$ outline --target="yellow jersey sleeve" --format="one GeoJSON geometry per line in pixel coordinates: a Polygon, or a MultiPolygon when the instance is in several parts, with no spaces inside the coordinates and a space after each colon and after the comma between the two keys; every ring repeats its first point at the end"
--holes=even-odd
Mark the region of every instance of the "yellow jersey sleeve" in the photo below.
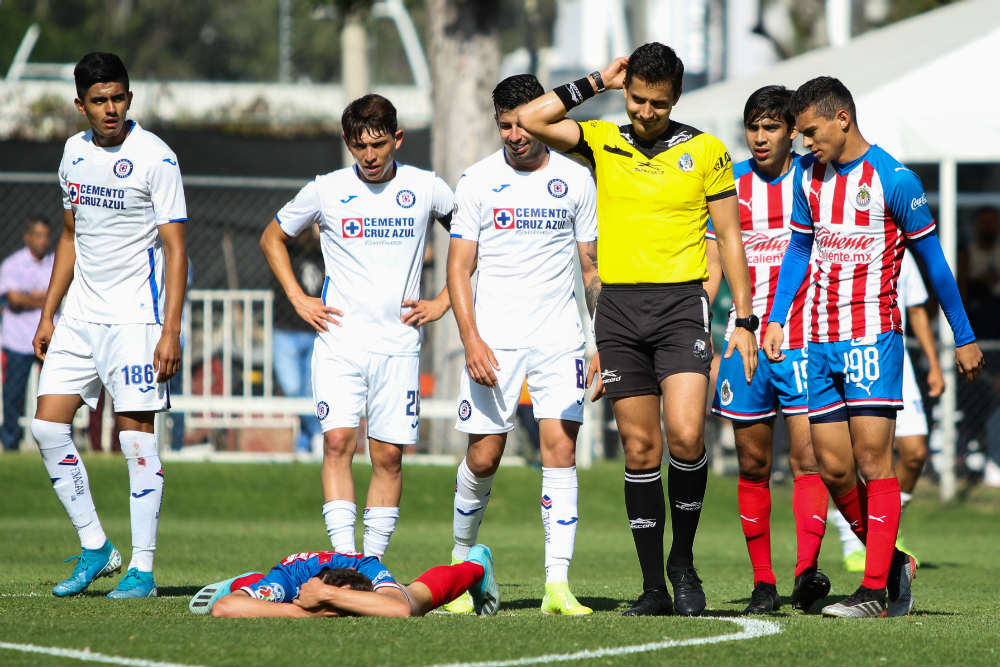
{"type": "Polygon", "coordinates": [[[702,162],[704,173],[703,181],[706,201],[711,201],[736,194],[731,157],[721,140],[711,135],[701,134],[703,141],[704,158],[702,162]]]}
{"type": "Polygon", "coordinates": [[[595,120],[590,120],[578,123],[581,131],[581,138],[579,143],[569,151],[571,155],[582,157],[592,169],[597,167],[596,160],[602,148],[608,141],[609,132],[613,131],[617,132],[617,127],[613,124],[605,121],[595,120]]]}

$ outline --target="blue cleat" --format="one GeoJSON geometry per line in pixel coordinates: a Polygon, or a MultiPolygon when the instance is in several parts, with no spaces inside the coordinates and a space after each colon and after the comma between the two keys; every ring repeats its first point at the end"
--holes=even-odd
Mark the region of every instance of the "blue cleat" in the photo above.
{"type": "Polygon", "coordinates": [[[500,602],[499,588],[496,580],[491,550],[486,546],[477,544],[471,548],[468,554],[467,561],[475,562],[484,568],[484,574],[481,580],[469,589],[473,602],[474,610],[477,615],[496,615],[500,602]]]}
{"type": "Polygon", "coordinates": [[[189,612],[200,615],[209,614],[216,601],[220,598],[232,592],[231,587],[234,581],[252,574],[257,574],[256,572],[250,571],[235,577],[208,585],[199,590],[193,597],[189,604],[189,612]]]}
{"type": "Polygon", "coordinates": [[[157,588],[151,572],[147,572],[141,571],[134,567],[130,567],[127,571],[125,575],[120,581],[117,587],[108,593],[107,597],[114,599],[123,599],[153,597],[157,597],[157,588]]]}
{"type": "Polygon", "coordinates": [[[83,548],[80,555],[66,559],[66,563],[76,558],[77,562],[73,572],[69,578],[55,585],[52,590],[53,595],[60,597],[76,595],[82,592],[96,579],[120,572],[122,565],[122,559],[120,554],[110,541],[106,540],[103,546],[97,550],[83,548]]]}

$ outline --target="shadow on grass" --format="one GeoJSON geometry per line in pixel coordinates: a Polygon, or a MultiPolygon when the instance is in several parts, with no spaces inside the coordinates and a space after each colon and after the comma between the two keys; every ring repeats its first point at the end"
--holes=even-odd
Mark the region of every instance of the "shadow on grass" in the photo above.
{"type": "MultiPolygon", "coordinates": [[[[626,602],[622,600],[602,597],[578,597],[579,602],[597,611],[612,611],[619,608],[623,609],[626,608],[626,602]]],[[[542,600],[536,597],[524,597],[526,598],[508,599],[504,599],[502,603],[503,608],[508,609],[536,609],[540,608],[542,600]]]]}
{"type": "Polygon", "coordinates": [[[202,588],[199,586],[167,586],[163,587],[158,587],[158,597],[190,597],[197,593],[202,588]]]}

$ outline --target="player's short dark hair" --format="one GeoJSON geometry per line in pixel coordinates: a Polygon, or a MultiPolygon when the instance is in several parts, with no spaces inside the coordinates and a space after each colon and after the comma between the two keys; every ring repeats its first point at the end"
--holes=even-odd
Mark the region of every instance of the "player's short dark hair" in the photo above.
{"type": "Polygon", "coordinates": [[[351,102],[344,110],[341,121],[343,132],[348,141],[358,140],[366,129],[373,135],[394,135],[398,129],[396,109],[389,100],[379,94],[368,94],[351,102]]]}
{"type": "Polygon", "coordinates": [[[666,83],[670,83],[675,98],[681,94],[684,69],[683,63],[672,48],[658,42],[651,42],[638,47],[629,58],[625,75],[624,86],[629,86],[634,76],[640,78],[647,83],[652,85],[666,83]]]}
{"type": "Polygon", "coordinates": [[[337,587],[348,586],[351,590],[366,591],[370,592],[374,590],[371,580],[368,577],[356,570],[348,568],[325,568],[316,576],[326,584],[337,587]]]}
{"type": "Polygon", "coordinates": [[[545,91],[538,79],[533,74],[517,74],[506,78],[496,85],[492,93],[492,98],[495,110],[498,115],[503,112],[510,111],[543,95],[545,91]]]}
{"type": "Polygon", "coordinates": [[[839,79],[827,76],[820,76],[803,83],[793,94],[790,103],[790,109],[793,116],[797,116],[810,107],[814,107],[816,114],[831,120],[841,108],[849,112],[852,120],[856,121],[856,109],[851,93],[839,79]]]}
{"type": "Polygon", "coordinates": [[[123,62],[116,54],[108,52],[92,52],[83,56],[74,69],[74,78],[78,97],[82,100],[91,86],[96,83],[117,82],[122,82],[127,91],[129,87],[129,79],[127,71],[123,62]]]}
{"type": "Polygon", "coordinates": [[[764,117],[784,120],[790,130],[794,125],[794,117],[791,112],[789,104],[793,91],[781,85],[769,85],[758,89],[752,93],[745,104],[743,118],[745,126],[764,117]]]}

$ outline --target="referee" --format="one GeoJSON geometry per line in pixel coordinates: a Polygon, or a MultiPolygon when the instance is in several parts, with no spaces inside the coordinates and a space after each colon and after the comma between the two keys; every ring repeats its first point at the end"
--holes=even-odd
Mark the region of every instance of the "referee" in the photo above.
{"type": "Polygon", "coordinates": [[[597,183],[598,271],[603,286],[595,316],[598,357],[591,371],[601,370],[592,399],[606,392],[612,404],[625,455],[625,504],[643,576],[643,593],[624,615],[701,614],[706,598],[693,563],[693,544],[707,483],[707,459],[704,442],[704,419],[710,362],[712,357],[708,297],[701,283],[707,279],[705,239],[707,217],[711,216],[717,235],[719,250],[737,312],[736,327],[724,356],[740,352],[748,384],[755,370],[757,318],[752,315],[748,270],[740,233],[736,193],[730,156],[719,139],[669,118],[681,92],[683,65],[672,49],[658,42],[642,45],[628,58],[617,58],[602,71],[557,88],[524,106],[518,120],[524,129],[554,149],[579,155],[592,166],[597,183]],[[619,126],[603,121],[576,122],[566,117],[567,111],[606,89],[623,89],[629,124],[619,126]],[[673,538],[665,570],[673,588],[673,601],[666,588],[663,541],[665,506],[660,466],[663,454],[659,396],[670,455],[668,483],[673,538]]]}

